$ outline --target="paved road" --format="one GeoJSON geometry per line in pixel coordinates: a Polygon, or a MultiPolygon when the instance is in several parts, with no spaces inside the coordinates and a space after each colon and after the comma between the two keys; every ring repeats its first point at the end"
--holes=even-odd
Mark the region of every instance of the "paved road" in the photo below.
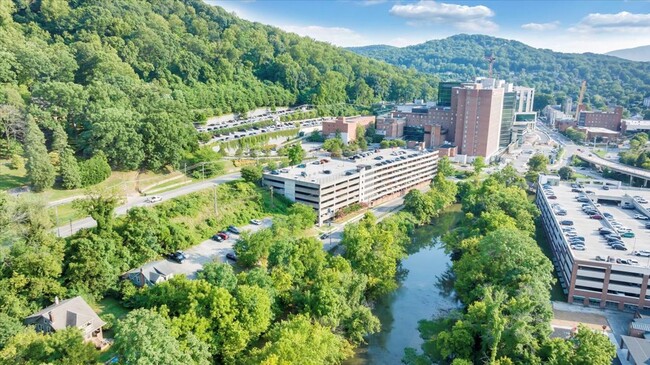
{"type": "MultiPolygon", "coordinates": [[[[206,189],[213,186],[241,178],[240,172],[231,174],[217,177],[186,185],[180,187],[157,195],[162,197],[164,201],[180,196],[206,189]]],[[[92,218],[88,217],[77,221],[73,221],[54,229],[62,237],[67,237],[82,229],[95,227],[96,223],[92,218]]],[[[149,206],[154,204],[145,203],[146,197],[129,197],[126,203],[116,208],[115,215],[124,215],[130,208],[140,206],[149,206]]]]}
{"type": "MultiPolygon", "coordinates": [[[[184,251],[187,257],[181,264],[164,259],[148,263],[144,266],[154,266],[167,272],[185,275],[192,279],[196,277],[197,272],[201,270],[205,264],[218,260],[222,262],[227,262],[226,254],[233,252],[233,247],[239,236],[234,234],[229,233],[230,236],[228,240],[219,242],[208,239],[184,251]]],[[[248,231],[255,232],[263,228],[271,227],[272,223],[272,219],[264,218],[261,225],[255,225],[251,224],[238,227],[240,231],[248,231]]]]}

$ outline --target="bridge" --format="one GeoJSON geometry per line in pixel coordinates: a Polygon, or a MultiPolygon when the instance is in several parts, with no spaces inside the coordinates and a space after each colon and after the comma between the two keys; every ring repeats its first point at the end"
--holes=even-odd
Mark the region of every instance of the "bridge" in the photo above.
{"type": "Polygon", "coordinates": [[[584,152],[576,152],[575,155],[582,160],[596,166],[605,167],[612,171],[614,171],[630,176],[630,185],[632,182],[632,177],[640,179],[644,181],[644,187],[647,187],[648,180],[650,180],[650,171],[633,167],[616,162],[604,159],[592,153],[584,152]]]}

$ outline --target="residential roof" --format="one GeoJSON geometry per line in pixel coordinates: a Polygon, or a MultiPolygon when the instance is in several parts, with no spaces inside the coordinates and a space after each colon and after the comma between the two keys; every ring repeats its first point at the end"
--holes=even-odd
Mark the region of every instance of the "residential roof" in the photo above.
{"type": "Polygon", "coordinates": [[[82,297],[78,296],[51,305],[45,308],[40,311],[29,316],[25,319],[25,323],[29,324],[37,322],[40,318],[44,318],[50,321],[50,325],[55,331],[64,329],[68,327],[75,327],[86,330],[87,332],[96,330],[106,324],[85,301],[82,297]]]}
{"type": "Polygon", "coordinates": [[[646,332],[650,332],[650,318],[637,318],[632,321],[631,326],[632,328],[646,332]]]}
{"type": "Polygon", "coordinates": [[[634,363],[639,364],[644,364],[650,360],[650,341],[634,337],[622,335],[621,339],[628,349],[630,356],[634,359],[634,363]]]}
{"type": "Polygon", "coordinates": [[[165,262],[155,262],[147,264],[139,268],[132,269],[124,274],[123,276],[130,276],[134,274],[142,274],[144,277],[148,285],[154,284],[158,282],[161,277],[166,278],[173,274],[174,274],[174,268],[168,262],[164,261],[165,262]]]}

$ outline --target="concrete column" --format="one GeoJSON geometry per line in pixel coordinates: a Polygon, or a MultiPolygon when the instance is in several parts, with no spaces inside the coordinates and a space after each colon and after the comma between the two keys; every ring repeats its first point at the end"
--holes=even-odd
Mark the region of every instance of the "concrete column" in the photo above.
{"type": "Polygon", "coordinates": [[[643,276],[640,293],[638,305],[638,307],[640,310],[644,307],[646,302],[645,298],[647,291],[648,284],[649,278],[649,274],[648,276],[647,274],[643,276]]]}

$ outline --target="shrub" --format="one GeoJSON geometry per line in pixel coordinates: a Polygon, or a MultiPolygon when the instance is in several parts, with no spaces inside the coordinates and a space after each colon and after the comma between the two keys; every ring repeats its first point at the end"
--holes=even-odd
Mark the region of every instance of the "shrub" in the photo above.
{"type": "Polygon", "coordinates": [[[81,179],[81,184],[85,187],[97,184],[107,179],[111,174],[111,169],[109,164],[105,155],[100,151],[91,158],[85,161],[79,162],[79,167],[81,179]]]}

